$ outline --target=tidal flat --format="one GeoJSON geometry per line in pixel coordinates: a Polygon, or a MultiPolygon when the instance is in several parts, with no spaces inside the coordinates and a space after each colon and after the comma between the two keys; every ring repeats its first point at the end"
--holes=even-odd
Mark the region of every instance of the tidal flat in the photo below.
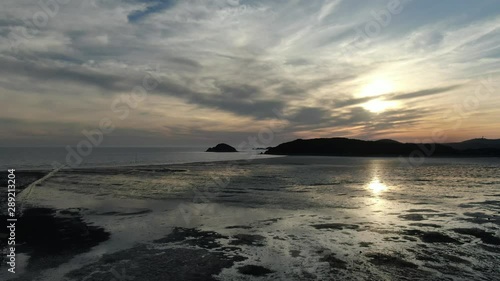
{"type": "Polygon", "coordinates": [[[1,271],[1,280],[305,280],[500,280],[500,162],[496,159],[460,159],[432,158],[417,166],[409,166],[394,158],[309,157],[304,156],[252,160],[166,165],[61,170],[26,188],[21,194],[23,212],[19,222],[18,273],[14,275],[1,271]]]}

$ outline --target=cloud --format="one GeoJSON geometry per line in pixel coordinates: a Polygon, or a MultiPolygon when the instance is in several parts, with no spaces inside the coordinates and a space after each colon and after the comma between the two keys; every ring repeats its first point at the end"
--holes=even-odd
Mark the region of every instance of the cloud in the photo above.
{"type": "Polygon", "coordinates": [[[103,73],[96,71],[90,70],[80,67],[51,67],[42,65],[32,61],[24,61],[1,58],[0,56],[0,61],[4,67],[0,68],[0,73],[7,76],[13,73],[20,76],[23,76],[40,81],[52,81],[64,83],[65,82],[76,83],[88,86],[95,86],[105,90],[110,90],[115,91],[124,89],[117,84],[121,78],[115,75],[103,73]]]}
{"type": "MultiPolygon", "coordinates": [[[[67,134],[67,139],[75,139],[71,127],[95,126],[96,120],[110,114],[109,106],[115,97],[130,92],[150,70],[155,69],[162,82],[127,121],[116,125],[121,129],[152,132],[151,139],[168,136],[180,142],[200,143],[202,133],[213,132],[214,136],[237,138],[247,133],[251,134],[281,111],[288,125],[284,132],[287,136],[344,133],[362,136],[386,134],[392,130],[412,135],[434,126],[449,127],[441,120],[434,120],[448,105],[464,100],[485,77],[498,78],[500,8],[495,1],[486,0],[479,3],[461,0],[453,1],[402,1],[405,6],[400,14],[392,15],[391,22],[365,45],[346,56],[345,49],[374,18],[372,11],[384,10],[388,1],[376,0],[365,3],[349,1],[289,1],[233,0],[187,1],[131,0],[95,1],[95,6],[73,1],[65,5],[43,26],[33,29],[33,15],[42,10],[38,4],[27,0],[5,0],[0,11],[0,117],[20,121],[18,128],[8,127],[4,133],[14,135],[21,131],[46,132],[45,127],[67,134]],[[394,92],[375,97],[360,97],[363,88],[380,79],[394,83],[394,92]],[[364,109],[362,105],[374,99],[392,101],[400,107],[375,114],[364,109]],[[226,130],[236,130],[238,134],[222,133],[226,130]],[[184,128],[168,131],[160,128],[184,128]],[[29,37],[23,36],[25,31],[31,31],[29,37]]],[[[470,123],[481,122],[492,131],[500,125],[497,120],[500,98],[493,96],[481,103],[481,120],[474,114],[470,123]]],[[[9,142],[0,138],[0,144],[9,142]]]]}
{"type": "Polygon", "coordinates": [[[428,49],[433,49],[437,48],[440,43],[444,40],[444,35],[440,32],[435,30],[431,30],[428,32],[421,33],[423,32],[421,32],[413,34],[409,41],[409,47],[415,49],[421,50],[424,51],[428,49]]]}
{"type": "Polygon", "coordinates": [[[352,98],[335,100],[333,101],[335,108],[339,109],[340,108],[357,105],[365,103],[375,98],[371,97],[363,97],[361,98],[352,98]]]}
{"type": "Polygon", "coordinates": [[[324,122],[328,117],[329,117],[330,113],[329,111],[323,108],[314,108],[310,107],[308,108],[302,108],[297,111],[290,119],[292,122],[296,122],[300,124],[316,124],[324,122]]]}
{"type": "Polygon", "coordinates": [[[148,16],[155,13],[159,13],[174,6],[175,5],[177,1],[175,0],[143,0],[139,2],[142,2],[150,4],[144,9],[142,10],[136,10],[130,13],[127,17],[129,22],[136,22],[143,19],[148,16]]]}
{"type": "Polygon", "coordinates": [[[392,95],[389,99],[390,100],[401,100],[410,99],[429,96],[431,95],[435,95],[448,92],[449,91],[456,89],[457,89],[462,85],[453,85],[451,86],[443,87],[427,89],[408,93],[392,95]]]}

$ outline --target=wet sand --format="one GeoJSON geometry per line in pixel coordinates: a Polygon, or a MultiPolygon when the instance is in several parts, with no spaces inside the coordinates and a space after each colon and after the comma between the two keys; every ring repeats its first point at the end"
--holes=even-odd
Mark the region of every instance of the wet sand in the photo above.
{"type": "Polygon", "coordinates": [[[409,168],[401,165],[397,159],[364,159],[309,157],[285,157],[273,159],[177,165],[60,171],[37,185],[25,200],[25,225],[22,251],[26,258],[24,273],[14,276],[18,280],[175,280],[500,280],[500,164],[490,160],[430,160],[420,167],[409,168]]]}

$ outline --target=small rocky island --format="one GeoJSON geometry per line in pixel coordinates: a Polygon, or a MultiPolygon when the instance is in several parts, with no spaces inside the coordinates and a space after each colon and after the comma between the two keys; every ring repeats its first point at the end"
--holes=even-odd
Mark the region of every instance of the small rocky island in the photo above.
{"type": "Polygon", "coordinates": [[[224,143],[219,143],[221,144],[218,144],[214,147],[209,148],[205,151],[208,152],[237,152],[237,150],[233,147],[229,145],[224,143]]]}

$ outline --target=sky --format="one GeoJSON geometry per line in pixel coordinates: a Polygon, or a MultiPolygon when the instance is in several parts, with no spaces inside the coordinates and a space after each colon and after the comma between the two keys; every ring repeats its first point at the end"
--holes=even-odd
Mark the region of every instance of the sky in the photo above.
{"type": "Polygon", "coordinates": [[[500,2],[496,0],[467,1],[463,0],[377,0],[369,1],[323,0],[293,1],[233,0],[2,0],[0,7],[0,146],[46,146],[75,145],[83,139],[94,140],[98,145],[117,146],[154,146],[211,145],[221,142],[237,145],[245,141],[267,146],[299,138],[346,137],[370,140],[389,138],[407,142],[451,142],[480,137],[500,138],[500,2]]]}

